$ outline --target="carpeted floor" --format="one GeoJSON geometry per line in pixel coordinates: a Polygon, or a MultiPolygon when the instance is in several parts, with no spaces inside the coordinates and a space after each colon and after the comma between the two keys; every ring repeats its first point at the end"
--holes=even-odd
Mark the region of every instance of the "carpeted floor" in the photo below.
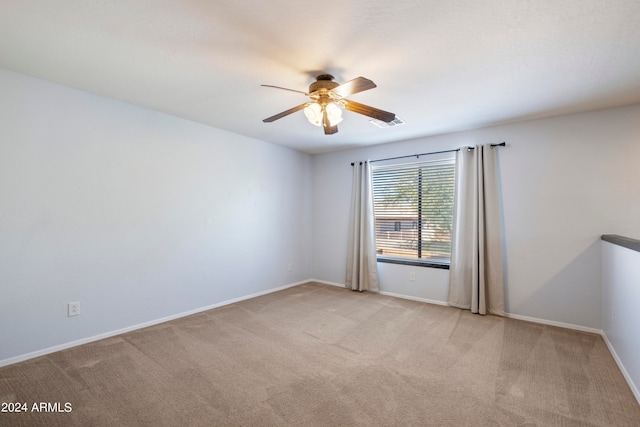
{"type": "Polygon", "coordinates": [[[493,316],[478,316],[466,311],[315,284],[307,284],[16,364],[0,369],[0,402],[27,402],[28,413],[0,413],[0,426],[436,426],[640,426],[640,408],[600,336],[493,316]],[[33,402],[59,403],[60,411],[69,403],[71,412],[31,412],[33,402]]]}

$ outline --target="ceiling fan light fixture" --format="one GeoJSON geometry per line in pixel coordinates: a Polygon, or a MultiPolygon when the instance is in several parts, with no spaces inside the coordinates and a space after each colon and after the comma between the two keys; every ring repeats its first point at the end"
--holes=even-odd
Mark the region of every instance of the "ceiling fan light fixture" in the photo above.
{"type": "Polygon", "coordinates": [[[322,110],[321,106],[317,103],[309,103],[304,109],[304,113],[310,123],[316,126],[321,126],[323,117],[322,110]]]}
{"type": "Polygon", "coordinates": [[[335,103],[332,102],[327,104],[325,108],[327,113],[328,119],[332,127],[338,124],[343,120],[342,115],[342,109],[335,103]]]}
{"type": "Polygon", "coordinates": [[[342,115],[342,110],[339,106],[332,102],[327,104],[324,108],[319,103],[313,102],[315,103],[309,103],[304,109],[304,113],[310,123],[316,126],[323,126],[323,112],[326,111],[330,126],[335,126],[343,120],[342,115]]]}

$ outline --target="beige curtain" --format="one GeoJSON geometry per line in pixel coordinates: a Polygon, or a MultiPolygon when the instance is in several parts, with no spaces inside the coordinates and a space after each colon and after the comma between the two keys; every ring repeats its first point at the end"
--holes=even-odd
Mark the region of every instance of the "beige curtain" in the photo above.
{"type": "Polygon", "coordinates": [[[456,184],[448,304],[463,309],[469,309],[474,313],[504,315],[503,257],[501,239],[501,223],[497,163],[497,149],[487,144],[470,149],[463,148],[457,153],[456,166],[456,184]]]}
{"type": "Polygon", "coordinates": [[[349,223],[347,255],[346,287],[353,290],[362,291],[367,291],[379,292],[378,282],[375,237],[375,220],[373,206],[373,195],[370,162],[355,162],[353,166],[353,173],[352,196],[349,223]]]}

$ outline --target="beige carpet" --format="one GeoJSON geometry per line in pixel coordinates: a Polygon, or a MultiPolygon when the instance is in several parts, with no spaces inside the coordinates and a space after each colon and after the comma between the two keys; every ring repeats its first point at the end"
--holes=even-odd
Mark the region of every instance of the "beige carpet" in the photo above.
{"type": "Polygon", "coordinates": [[[460,310],[321,285],[307,284],[13,365],[0,369],[0,402],[59,402],[62,409],[67,401],[73,409],[67,413],[0,413],[1,426],[390,426],[640,426],[640,408],[600,336],[493,316],[482,317],[460,310]]]}

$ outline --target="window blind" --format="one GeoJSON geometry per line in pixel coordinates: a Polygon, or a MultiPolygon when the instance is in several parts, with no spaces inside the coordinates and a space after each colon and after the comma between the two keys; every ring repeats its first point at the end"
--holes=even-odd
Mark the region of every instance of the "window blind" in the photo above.
{"type": "Polygon", "coordinates": [[[387,166],[377,166],[372,169],[376,238],[376,246],[378,258],[421,260],[431,262],[448,264],[450,259],[455,177],[455,166],[454,159],[447,160],[387,166]]]}

